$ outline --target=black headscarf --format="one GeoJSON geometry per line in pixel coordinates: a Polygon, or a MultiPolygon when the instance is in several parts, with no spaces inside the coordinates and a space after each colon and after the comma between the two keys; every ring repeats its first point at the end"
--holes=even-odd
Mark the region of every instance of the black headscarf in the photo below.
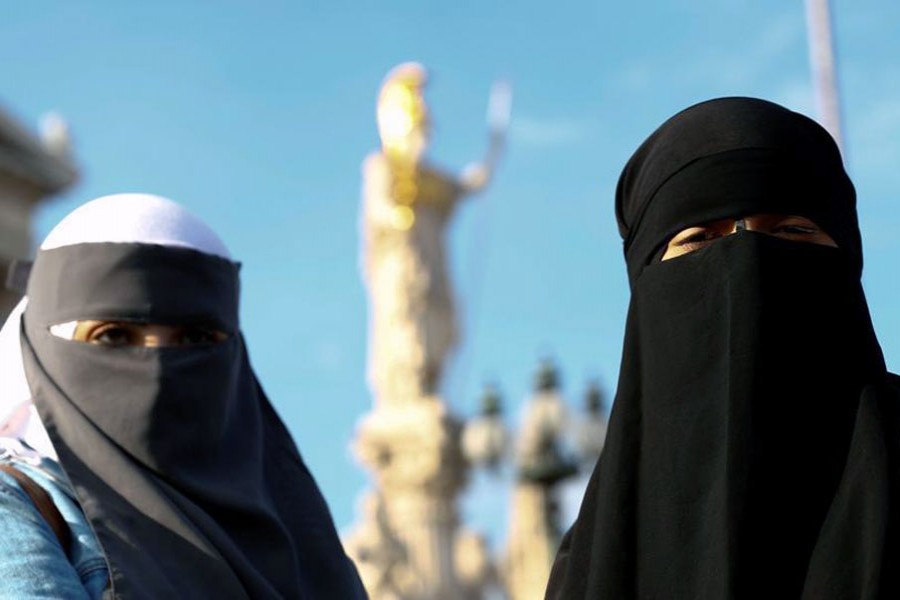
{"type": "Polygon", "coordinates": [[[190,249],[139,243],[85,243],[39,251],[30,277],[22,333],[23,359],[33,398],[63,466],[104,549],[111,570],[112,598],[260,598],[349,599],[366,597],[355,570],[342,549],[325,502],[285,428],[258,383],[249,364],[238,321],[238,265],[226,259],[190,249]],[[225,342],[200,346],[161,348],[112,348],[58,338],[49,331],[50,325],[83,319],[118,320],[211,327],[229,335],[225,342]]]}
{"type": "Polygon", "coordinates": [[[771,598],[844,599],[897,597],[900,437],[898,379],[886,372],[860,283],[862,256],[853,189],[833,140],[813,121],[769,102],[747,98],[726,98],[695,105],[667,121],[636,151],[619,180],[616,206],[632,291],[618,388],[605,448],[591,478],[577,520],[564,539],[552,572],[547,597],[565,599],[686,599],[771,598]],[[799,215],[812,219],[836,240],[840,248],[788,241],[749,231],[735,233],[687,255],[660,262],[661,251],[676,232],[704,222],[763,213],[799,215]]]}

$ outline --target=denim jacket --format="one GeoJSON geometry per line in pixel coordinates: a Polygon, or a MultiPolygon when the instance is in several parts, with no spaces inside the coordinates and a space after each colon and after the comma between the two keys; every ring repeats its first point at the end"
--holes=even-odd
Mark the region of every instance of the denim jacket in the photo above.
{"type": "Polygon", "coordinates": [[[63,549],[49,525],[40,514],[30,498],[10,475],[0,471],[0,599],[29,600],[39,598],[64,598],[68,600],[100,599],[108,585],[109,574],[107,562],[99,543],[80,507],[65,473],[57,462],[49,458],[40,456],[18,440],[3,437],[0,441],[0,462],[11,465],[29,477],[49,494],[70,529],[72,542],[68,553],[63,549]]]}

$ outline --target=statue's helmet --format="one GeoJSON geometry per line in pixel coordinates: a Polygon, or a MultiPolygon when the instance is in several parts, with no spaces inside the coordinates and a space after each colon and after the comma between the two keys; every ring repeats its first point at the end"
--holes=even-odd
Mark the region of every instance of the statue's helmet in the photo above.
{"type": "Polygon", "coordinates": [[[427,83],[428,74],[424,66],[415,62],[407,62],[394,67],[387,75],[379,92],[377,108],[377,119],[379,132],[384,150],[397,158],[402,158],[417,161],[426,147],[429,128],[429,118],[428,109],[424,96],[424,88],[427,83]]]}

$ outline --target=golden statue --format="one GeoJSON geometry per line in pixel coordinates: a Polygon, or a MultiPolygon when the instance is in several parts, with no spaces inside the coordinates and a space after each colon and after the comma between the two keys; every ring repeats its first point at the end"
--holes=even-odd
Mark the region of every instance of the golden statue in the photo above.
{"type": "Polygon", "coordinates": [[[457,321],[446,255],[445,230],[459,201],[464,197],[479,191],[487,185],[502,148],[509,107],[509,87],[495,87],[492,97],[490,146],[484,161],[467,166],[459,177],[437,169],[424,158],[432,125],[424,95],[428,72],[419,63],[405,63],[394,68],[385,79],[378,96],[377,119],[382,148],[366,158],[363,167],[364,179],[362,221],[364,277],[370,297],[368,380],[378,403],[402,403],[436,394],[448,358],[457,343],[457,321]]]}
{"type": "Polygon", "coordinates": [[[365,158],[361,222],[363,275],[369,296],[368,380],[374,396],[374,408],[360,422],[353,446],[356,456],[372,472],[375,495],[346,539],[348,553],[357,564],[371,600],[478,600],[491,574],[485,545],[477,535],[461,528],[455,500],[466,479],[466,465],[459,446],[459,424],[437,392],[447,360],[457,341],[457,322],[447,260],[445,231],[459,200],[486,187],[502,147],[508,117],[510,96],[508,86],[494,86],[489,117],[491,143],[486,157],[457,176],[438,170],[425,159],[431,124],[424,93],[428,74],[418,63],[406,63],[390,71],[378,96],[377,119],[382,148],[365,158]]]}

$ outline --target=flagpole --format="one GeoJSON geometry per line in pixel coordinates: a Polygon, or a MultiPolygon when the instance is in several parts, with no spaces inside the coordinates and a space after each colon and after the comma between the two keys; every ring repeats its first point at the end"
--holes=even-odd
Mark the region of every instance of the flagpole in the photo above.
{"type": "Polygon", "coordinates": [[[816,108],[819,120],[825,129],[831,133],[843,153],[844,145],[841,123],[841,111],[833,41],[833,33],[830,10],[829,0],[805,0],[809,39],[809,49],[816,108]]]}

